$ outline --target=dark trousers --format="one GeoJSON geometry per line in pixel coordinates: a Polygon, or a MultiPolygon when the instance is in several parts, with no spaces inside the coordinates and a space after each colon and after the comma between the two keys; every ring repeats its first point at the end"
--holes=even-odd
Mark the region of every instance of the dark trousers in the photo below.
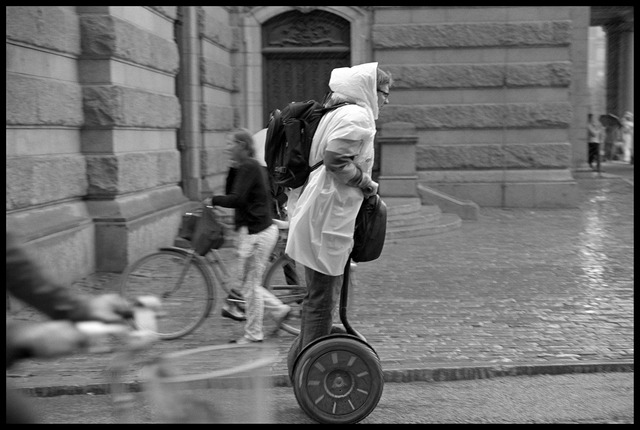
{"type": "Polygon", "coordinates": [[[613,160],[614,152],[614,143],[612,142],[605,142],[604,145],[604,161],[609,161],[613,160]]]}
{"type": "Polygon", "coordinates": [[[305,267],[307,286],[307,293],[303,300],[303,305],[301,319],[301,331],[300,336],[301,340],[300,344],[301,348],[318,338],[330,334],[333,323],[333,310],[337,304],[342,286],[343,275],[336,276],[332,276],[321,273],[307,267],[305,267]]]}
{"type": "Polygon", "coordinates": [[[591,165],[595,162],[597,161],[598,157],[599,144],[596,142],[589,142],[588,145],[588,161],[589,165],[591,165]]]}

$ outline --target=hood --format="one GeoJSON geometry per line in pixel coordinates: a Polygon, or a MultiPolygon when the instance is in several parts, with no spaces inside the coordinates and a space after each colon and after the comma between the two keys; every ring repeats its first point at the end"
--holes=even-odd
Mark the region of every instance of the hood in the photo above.
{"type": "Polygon", "coordinates": [[[349,67],[337,68],[332,70],[330,79],[329,86],[332,91],[348,98],[352,99],[359,105],[367,108],[370,110],[374,120],[378,119],[377,88],[377,72],[378,62],[372,62],[349,67]]]}

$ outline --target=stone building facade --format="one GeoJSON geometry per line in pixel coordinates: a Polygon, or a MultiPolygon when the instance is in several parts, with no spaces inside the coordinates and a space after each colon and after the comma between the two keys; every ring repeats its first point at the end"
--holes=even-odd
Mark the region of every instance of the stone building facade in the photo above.
{"type": "Polygon", "coordinates": [[[67,283],[97,271],[122,271],[127,264],[151,250],[172,243],[184,208],[223,186],[226,171],[225,134],[235,126],[256,131],[264,127],[270,103],[281,103],[277,83],[291,82],[291,101],[312,87],[319,98],[326,82],[311,72],[330,63],[338,66],[377,61],[395,77],[389,104],[382,111],[377,125],[411,123],[417,137],[415,166],[419,182],[483,206],[526,207],[573,207],[577,191],[572,172],[586,163],[585,127],[589,101],[586,86],[589,7],[515,7],[195,6],[65,6],[31,7],[7,6],[6,11],[6,206],[7,228],[18,233],[55,278],[67,283]]]}

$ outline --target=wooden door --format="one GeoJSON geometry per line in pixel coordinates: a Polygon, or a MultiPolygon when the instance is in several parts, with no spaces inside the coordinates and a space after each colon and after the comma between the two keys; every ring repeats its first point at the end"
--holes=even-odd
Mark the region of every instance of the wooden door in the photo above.
{"type": "Polygon", "coordinates": [[[292,11],[277,16],[266,22],[263,28],[263,112],[266,124],[270,112],[277,108],[281,109],[292,101],[303,101],[311,99],[321,101],[329,90],[328,83],[333,68],[350,66],[350,27],[347,21],[335,15],[322,11],[304,12],[292,11]]]}

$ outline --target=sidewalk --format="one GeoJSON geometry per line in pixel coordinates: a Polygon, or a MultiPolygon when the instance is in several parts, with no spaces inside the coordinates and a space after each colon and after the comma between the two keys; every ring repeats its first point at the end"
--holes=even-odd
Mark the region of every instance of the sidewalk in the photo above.
{"type": "MultiPolygon", "coordinates": [[[[357,284],[350,295],[349,320],[376,351],[388,381],[469,379],[521,374],[612,371],[634,371],[634,217],[633,166],[621,165],[603,169],[606,174],[577,174],[580,192],[580,207],[576,209],[507,209],[481,208],[478,221],[465,221],[459,230],[439,235],[387,241],[381,259],[357,265],[356,273],[357,284]]],[[[7,372],[12,384],[36,396],[105,391],[107,382],[104,370],[109,360],[109,356],[80,355],[52,361],[24,361],[7,372]]],[[[215,344],[224,344],[242,334],[243,324],[220,318],[220,299],[210,317],[199,329],[184,338],[155,344],[150,353],[154,355],[215,344]]],[[[279,358],[272,370],[276,385],[288,385],[286,355],[293,337],[282,331],[278,336],[266,340],[278,349],[279,358]]],[[[72,286],[89,293],[116,291],[118,274],[98,273],[72,286]]],[[[38,319],[38,315],[26,309],[13,313],[13,318],[38,319]]],[[[212,369],[205,363],[197,371],[206,372],[212,369]]],[[[131,382],[139,378],[132,371],[131,382]]]]}
{"type": "Polygon", "coordinates": [[[592,178],[604,178],[606,179],[619,178],[633,185],[634,181],[634,165],[620,161],[609,161],[602,163],[599,173],[587,167],[582,171],[574,173],[574,177],[583,178],[589,177],[592,178]]]}

